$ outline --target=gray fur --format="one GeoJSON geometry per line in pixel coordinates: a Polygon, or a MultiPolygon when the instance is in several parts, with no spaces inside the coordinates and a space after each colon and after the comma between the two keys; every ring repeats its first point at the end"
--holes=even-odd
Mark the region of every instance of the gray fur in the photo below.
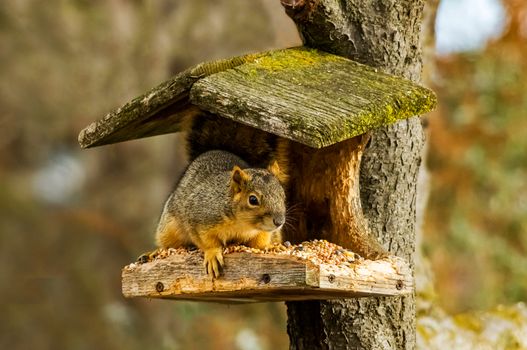
{"type": "Polygon", "coordinates": [[[266,216],[255,218],[255,225],[262,225],[267,224],[273,220],[285,220],[285,195],[284,190],[277,178],[266,169],[256,168],[250,168],[246,162],[234,154],[225,151],[213,150],[204,153],[197,157],[189,166],[180,180],[175,191],[171,194],[166,203],[161,218],[160,227],[165,224],[165,220],[172,216],[178,217],[184,231],[191,235],[197,234],[199,229],[205,229],[222,223],[225,218],[235,218],[238,210],[250,210],[248,202],[236,209],[233,205],[233,194],[231,188],[231,179],[233,167],[237,165],[252,177],[247,184],[247,191],[253,191],[261,196],[260,208],[265,209],[266,216]]]}

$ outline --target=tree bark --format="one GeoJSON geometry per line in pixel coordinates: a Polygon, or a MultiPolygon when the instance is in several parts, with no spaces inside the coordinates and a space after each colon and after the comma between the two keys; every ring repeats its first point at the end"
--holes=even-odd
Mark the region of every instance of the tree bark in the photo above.
{"type": "MultiPolygon", "coordinates": [[[[288,14],[296,23],[305,45],[347,57],[378,68],[388,73],[399,75],[415,81],[419,80],[421,69],[420,33],[424,0],[390,0],[386,1],[356,0],[281,0],[288,14]]],[[[373,131],[371,141],[364,153],[360,170],[360,179],[362,207],[370,228],[381,244],[391,253],[404,258],[413,266],[415,243],[416,184],[424,138],[420,120],[413,118],[373,131]]],[[[315,302],[288,302],[288,331],[292,349],[415,349],[415,296],[388,298],[370,298],[315,302]]]]}

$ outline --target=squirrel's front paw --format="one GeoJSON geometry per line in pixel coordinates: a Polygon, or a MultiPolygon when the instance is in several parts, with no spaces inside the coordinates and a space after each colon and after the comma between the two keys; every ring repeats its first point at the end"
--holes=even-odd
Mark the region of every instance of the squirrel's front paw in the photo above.
{"type": "Polygon", "coordinates": [[[288,248],[281,243],[271,243],[263,249],[265,252],[276,253],[282,252],[286,250],[288,248]]]}
{"type": "Polygon", "coordinates": [[[223,270],[224,260],[223,262],[222,248],[212,248],[214,249],[209,249],[204,252],[204,264],[207,274],[210,275],[214,278],[218,278],[221,274],[223,270]]]}
{"type": "Polygon", "coordinates": [[[161,251],[161,248],[159,248],[153,251],[144,253],[137,258],[137,262],[141,264],[146,263],[152,261],[158,256],[161,251]]]}

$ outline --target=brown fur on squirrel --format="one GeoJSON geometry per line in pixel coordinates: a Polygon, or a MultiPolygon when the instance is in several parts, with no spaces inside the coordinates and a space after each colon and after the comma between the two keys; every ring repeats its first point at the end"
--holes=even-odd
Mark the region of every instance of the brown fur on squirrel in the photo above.
{"type": "Polygon", "coordinates": [[[214,149],[220,149],[233,153],[245,160],[252,167],[264,168],[276,161],[280,169],[279,179],[286,191],[288,204],[288,219],[290,223],[283,231],[284,239],[296,243],[315,238],[328,238],[334,242],[344,246],[367,258],[375,259],[388,255],[368,228],[363,215],[356,217],[352,215],[350,205],[354,206],[356,211],[360,211],[360,193],[351,194],[340,188],[349,188],[351,180],[357,180],[358,173],[351,174],[350,171],[358,171],[352,164],[357,165],[355,149],[364,149],[368,137],[363,136],[344,141],[338,144],[320,149],[315,149],[273,134],[204,111],[187,122],[187,151],[191,161],[204,152],[214,149]],[[347,162],[340,162],[346,156],[347,162]],[[335,167],[333,162],[340,165],[335,167]]]}
{"type": "Polygon", "coordinates": [[[241,243],[255,248],[264,249],[270,248],[273,242],[281,242],[280,232],[285,221],[286,210],[285,193],[279,179],[285,177],[276,161],[266,168],[252,168],[238,156],[224,150],[213,150],[201,154],[192,160],[173,193],[169,197],[164,207],[156,233],[156,239],[159,246],[165,248],[195,245],[204,252],[204,263],[207,273],[213,277],[219,277],[223,266],[223,248],[229,243],[241,243]]]}
{"type": "Polygon", "coordinates": [[[214,150],[223,150],[234,154],[238,156],[248,163],[250,167],[265,168],[276,161],[280,169],[279,179],[283,186],[287,188],[289,177],[289,168],[290,164],[289,153],[290,145],[291,141],[246,125],[212,114],[204,112],[201,115],[195,116],[189,124],[187,138],[187,153],[191,161],[207,151],[214,150]]]}

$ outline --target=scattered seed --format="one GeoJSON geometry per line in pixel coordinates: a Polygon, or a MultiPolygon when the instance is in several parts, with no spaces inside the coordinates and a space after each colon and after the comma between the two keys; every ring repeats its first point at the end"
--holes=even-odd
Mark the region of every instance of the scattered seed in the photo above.
{"type": "MultiPolygon", "coordinates": [[[[302,242],[301,244],[293,245],[288,241],[281,244],[277,244],[270,248],[262,250],[241,245],[231,245],[226,247],[223,252],[224,254],[239,253],[266,254],[273,255],[287,255],[304,260],[308,260],[316,264],[326,264],[331,267],[350,267],[362,258],[355,253],[338,245],[329,242],[325,240],[315,240],[302,242]]],[[[170,248],[168,249],[158,249],[155,254],[151,254],[146,258],[142,258],[139,264],[166,258],[172,255],[202,255],[201,251],[196,249],[178,248],[170,248]]],[[[127,266],[132,269],[136,264],[131,265],[127,266]]]]}

